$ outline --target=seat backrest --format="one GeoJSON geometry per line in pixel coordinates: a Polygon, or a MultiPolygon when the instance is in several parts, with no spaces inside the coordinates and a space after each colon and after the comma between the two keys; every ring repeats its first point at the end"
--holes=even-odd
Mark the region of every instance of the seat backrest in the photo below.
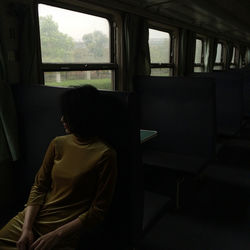
{"type": "Polygon", "coordinates": [[[56,136],[64,135],[64,130],[60,121],[61,117],[58,96],[66,90],[64,89],[58,89],[51,87],[44,87],[37,85],[31,86],[13,85],[12,89],[17,111],[21,153],[20,166],[16,167],[20,177],[19,191],[20,193],[19,197],[24,200],[20,202],[26,201],[28,195],[36,173],[40,167],[45,153],[50,142],[56,136]]]}
{"type": "Polygon", "coordinates": [[[117,92],[103,91],[102,93],[105,100],[104,109],[108,112],[105,112],[107,122],[105,127],[107,141],[116,149],[118,157],[118,177],[117,186],[113,201],[113,205],[110,211],[110,218],[111,232],[114,228],[112,240],[114,245],[115,240],[117,243],[116,250],[121,247],[121,242],[129,242],[132,246],[142,235],[143,208],[144,200],[143,177],[141,160],[138,109],[136,103],[135,94],[123,92],[117,92]]]}
{"type": "MultiPolygon", "coordinates": [[[[142,233],[143,205],[143,194],[139,131],[137,110],[135,104],[135,96],[130,93],[121,92],[101,91],[101,94],[105,101],[102,109],[105,114],[104,135],[106,140],[114,147],[117,152],[118,160],[118,177],[116,189],[110,212],[105,225],[105,231],[111,235],[113,241],[122,242],[125,244],[130,244],[138,239],[142,233]]],[[[34,177],[40,166],[49,142],[55,137],[59,135],[63,135],[64,131],[60,121],[61,114],[59,104],[59,97],[67,89],[36,85],[29,86],[13,85],[12,88],[16,104],[20,133],[20,141],[22,152],[22,160],[20,161],[18,177],[20,181],[20,196],[27,198],[30,188],[33,183],[34,177]]]]}
{"type": "Polygon", "coordinates": [[[218,134],[225,135],[233,135],[240,130],[243,118],[243,75],[236,71],[229,71],[225,72],[200,73],[194,75],[198,77],[210,77],[214,79],[216,86],[216,110],[217,130],[218,134]]]}
{"type": "Polygon", "coordinates": [[[244,82],[243,90],[244,106],[244,116],[248,117],[249,119],[250,115],[250,69],[248,68],[241,72],[242,74],[243,72],[244,82]]]}
{"type": "Polygon", "coordinates": [[[215,150],[215,90],[213,81],[210,79],[197,79],[189,77],[136,77],[134,83],[139,100],[141,123],[141,128],[146,129],[158,130],[158,136],[151,141],[148,146],[153,149],[164,150],[173,153],[178,153],[190,155],[204,156],[210,158],[214,158],[215,150]]]}

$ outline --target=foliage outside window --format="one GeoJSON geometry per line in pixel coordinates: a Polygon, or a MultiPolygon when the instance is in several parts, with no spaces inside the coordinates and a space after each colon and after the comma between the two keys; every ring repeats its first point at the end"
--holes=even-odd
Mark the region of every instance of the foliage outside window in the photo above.
{"type": "Polygon", "coordinates": [[[154,29],[149,29],[149,45],[151,64],[151,75],[154,76],[169,76],[173,75],[173,70],[174,66],[172,56],[171,41],[171,37],[170,33],[167,32],[154,29]]]}
{"type": "Polygon", "coordinates": [[[217,50],[216,55],[215,64],[213,68],[215,70],[223,70],[224,66],[223,55],[224,57],[224,50],[223,45],[220,41],[217,45],[217,50]]]}
{"type": "Polygon", "coordinates": [[[114,73],[116,66],[111,51],[111,42],[112,40],[109,21],[105,18],[51,6],[43,4],[38,5],[39,22],[41,49],[42,68],[44,73],[44,81],[45,85],[56,86],[63,86],[65,87],[86,84],[91,84],[102,89],[113,89],[114,73]]]}
{"type": "Polygon", "coordinates": [[[204,44],[203,39],[199,38],[196,39],[195,55],[194,68],[194,72],[203,72],[204,70],[204,44]]]}

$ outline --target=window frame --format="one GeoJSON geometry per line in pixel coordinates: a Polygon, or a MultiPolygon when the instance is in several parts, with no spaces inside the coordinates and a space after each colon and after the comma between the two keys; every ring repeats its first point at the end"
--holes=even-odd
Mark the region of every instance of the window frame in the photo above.
{"type": "MultiPolygon", "coordinates": [[[[195,68],[201,68],[201,71],[199,72],[204,72],[205,70],[204,55],[205,45],[204,47],[205,41],[204,37],[197,35],[195,39],[195,49],[196,47],[196,40],[201,40],[202,44],[201,55],[201,63],[195,63],[195,56],[194,58],[194,62],[193,66],[194,65],[193,67],[195,72],[195,68]]],[[[196,54],[196,49],[195,52],[196,54]]]]}
{"type": "Polygon", "coordinates": [[[225,43],[223,41],[219,41],[217,42],[216,51],[216,56],[217,58],[217,53],[218,45],[221,44],[221,54],[220,61],[219,63],[215,61],[214,65],[213,67],[213,71],[223,71],[225,68],[225,55],[226,57],[225,43]],[[220,69],[214,69],[216,67],[217,67],[219,66],[222,68],[220,69]]]}
{"type": "Polygon", "coordinates": [[[170,57],[169,59],[170,63],[151,63],[150,61],[150,68],[153,69],[170,69],[170,76],[174,76],[175,74],[176,69],[175,58],[175,45],[174,38],[176,33],[176,29],[174,27],[170,27],[159,23],[156,23],[152,21],[148,21],[148,29],[153,29],[159,31],[168,33],[170,37],[170,57]]]}
{"type": "Polygon", "coordinates": [[[118,44],[117,40],[119,39],[116,30],[117,25],[113,11],[102,8],[102,11],[98,11],[93,8],[89,7],[74,5],[43,0],[36,2],[35,8],[36,22],[39,52],[38,59],[40,62],[39,73],[40,71],[40,83],[45,86],[45,79],[44,74],[47,72],[84,71],[94,71],[111,70],[111,89],[115,90],[117,86],[118,76],[118,67],[117,50],[118,52],[117,44],[118,44]],[[45,4],[50,6],[85,14],[92,15],[98,17],[105,18],[108,22],[110,27],[109,38],[110,56],[109,54],[110,63],[64,63],[43,63],[42,60],[41,44],[39,22],[39,4],[45,4]]]}

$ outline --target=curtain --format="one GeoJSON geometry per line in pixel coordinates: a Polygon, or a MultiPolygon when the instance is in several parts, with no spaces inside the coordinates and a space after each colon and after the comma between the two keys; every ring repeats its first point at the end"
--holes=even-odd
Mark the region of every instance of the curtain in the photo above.
{"type": "Polygon", "coordinates": [[[233,44],[229,42],[227,42],[225,48],[226,46],[226,57],[225,66],[225,70],[226,70],[230,69],[230,65],[232,60],[233,54],[233,44]]]}
{"type": "Polygon", "coordinates": [[[246,66],[250,64],[250,49],[248,48],[246,49],[245,60],[245,64],[246,66]]]}
{"type": "Polygon", "coordinates": [[[196,34],[189,30],[183,29],[181,30],[180,31],[180,47],[179,45],[180,51],[178,61],[178,75],[182,75],[183,76],[188,75],[193,73],[194,60],[195,56],[196,34]]]}
{"type": "Polygon", "coordinates": [[[150,66],[150,58],[148,41],[149,33],[146,21],[138,16],[130,14],[126,14],[124,20],[124,49],[125,53],[124,64],[125,79],[126,83],[124,87],[125,90],[134,91],[133,83],[133,79],[135,75],[150,75],[151,71],[150,66]]]}
{"type": "Polygon", "coordinates": [[[215,63],[217,51],[217,40],[214,38],[207,38],[207,40],[205,42],[205,51],[204,60],[205,68],[205,72],[212,72],[215,63]]]}
{"type": "MultiPolygon", "coordinates": [[[[4,59],[2,45],[0,41],[0,184],[1,188],[0,190],[1,204],[2,208],[8,208],[12,206],[16,197],[14,175],[13,161],[18,160],[20,155],[19,151],[17,122],[14,103],[10,87],[6,82],[8,77],[6,64],[4,59]]],[[[1,29],[0,30],[0,34],[2,34],[1,29]]]]}
{"type": "Polygon", "coordinates": [[[36,32],[36,28],[34,14],[32,7],[28,4],[16,3],[12,3],[10,7],[12,11],[16,16],[18,20],[19,26],[20,35],[19,46],[20,71],[20,80],[21,84],[38,84],[39,82],[38,54],[38,41],[36,32]]]}
{"type": "Polygon", "coordinates": [[[239,68],[242,68],[243,65],[242,64],[243,60],[245,59],[246,51],[247,48],[244,46],[240,46],[239,49],[239,57],[240,59],[238,63],[239,68]]]}
{"type": "Polygon", "coordinates": [[[204,42],[204,70],[205,72],[209,72],[209,56],[211,52],[210,49],[210,40],[208,37],[204,42]]]}
{"type": "Polygon", "coordinates": [[[7,83],[7,70],[2,51],[2,47],[0,43],[0,163],[12,160],[15,161],[19,158],[18,133],[17,122],[15,107],[10,87],[7,83]]]}

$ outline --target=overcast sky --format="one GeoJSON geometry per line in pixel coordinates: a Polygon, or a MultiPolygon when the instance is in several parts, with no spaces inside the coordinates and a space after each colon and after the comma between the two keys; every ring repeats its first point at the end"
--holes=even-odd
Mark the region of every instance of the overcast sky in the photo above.
{"type": "MultiPolygon", "coordinates": [[[[39,16],[44,16],[51,15],[53,20],[59,25],[59,30],[63,33],[67,34],[77,41],[81,41],[83,35],[88,33],[92,33],[94,31],[101,31],[109,37],[109,25],[108,21],[104,18],[98,17],[64,9],[50,6],[43,4],[39,4],[39,16]]],[[[168,37],[167,33],[158,31],[150,30],[150,38],[166,38],[168,37]]]]}
{"type": "Polygon", "coordinates": [[[42,4],[39,4],[39,16],[44,16],[51,15],[53,19],[59,26],[59,30],[63,33],[70,35],[74,40],[80,41],[83,35],[88,33],[92,33],[94,31],[101,31],[108,36],[109,32],[109,25],[108,21],[104,18],[98,17],[77,12],[63,9],[42,4]]]}

